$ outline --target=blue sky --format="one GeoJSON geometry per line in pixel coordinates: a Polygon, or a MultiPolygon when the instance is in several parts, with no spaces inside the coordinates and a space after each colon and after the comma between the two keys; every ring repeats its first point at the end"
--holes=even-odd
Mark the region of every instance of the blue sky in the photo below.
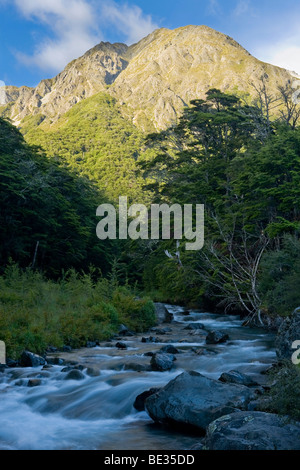
{"type": "Polygon", "coordinates": [[[216,0],[138,0],[125,2],[121,0],[0,0],[0,79],[8,85],[19,85],[35,86],[43,78],[51,77],[63,69],[68,62],[81,55],[87,50],[102,41],[134,43],[158,27],[164,27],[172,29],[189,24],[205,24],[232,37],[240,43],[251,53],[259,59],[293,70],[300,74],[300,0],[230,0],[226,1],[216,0]]]}

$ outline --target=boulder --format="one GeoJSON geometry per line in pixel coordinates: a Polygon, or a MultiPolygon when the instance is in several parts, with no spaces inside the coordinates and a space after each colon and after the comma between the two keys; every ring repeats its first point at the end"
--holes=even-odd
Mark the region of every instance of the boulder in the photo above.
{"type": "Polygon", "coordinates": [[[199,323],[190,323],[183,329],[186,330],[200,330],[198,329],[202,330],[206,328],[205,327],[203,324],[199,323]]]}
{"type": "Polygon", "coordinates": [[[28,382],[28,387],[32,387],[31,388],[40,386],[42,383],[43,382],[39,379],[30,379],[28,382]]]}
{"type": "Polygon", "coordinates": [[[173,366],[174,361],[176,360],[175,356],[171,354],[163,353],[157,352],[159,353],[154,354],[151,359],[151,362],[150,362],[152,370],[162,372],[170,370],[173,366]]]}
{"type": "Polygon", "coordinates": [[[99,370],[91,367],[88,367],[86,371],[86,374],[90,377],[97,377],[101,375],[99,370]]]}
{"type": "Polygon", "coordinates": [[[6,365],[10,368],[15,368],[20,366],[19,362],[10,358],[7,358],[6,363],[6,365]]]}
{"type": "Polygon", "coordinates": [[[166,335],[169,331],[171,329],[165,328],[152,328],[149,330],[153,333],[161,335],[166,335]]]}
{"type": "Polygon", "coordinates": [[[207,377],[195,371],[189,371],[181,374],[171,381],[156,394],[148,398],[145,403],[145,408],[149,415],[155,422],[166,423],[175,423],[186,427],[197,428],[204,432],[209,424],[216,419],[220,417],[241,409],[246,409],[249,402],[256,397],[254,392],[247,387],[241,385],[231,384],[225,384],[207,377]]]}
{"type": "Polygon", "coordinates": [[[115,347],[121,350],[125,350],[127,349],[127,345],[123,342],[117,342],[115,346],[117,346],[115,347]]]}
{"type": "Polygon", "coordinates": [[[145,410],[145,400],[151,396],[156,393],[161,389],[158,388],[151,388],[151,389],[144,392],[137,396],[133,405],[136,410],[141,412],[145,410]]]}
{"type": "Polygon", "coordinates": [[[252,378],[238,371],[232,370],[233,371],[226,372],[221,375],[219,379],[219,381],[220,381],[224,383],[231,383],[243,385],[248,386],[258,386],[257,382],[253,381],[252,378]]]}
{"type": "Polygon", "coordinates": [[[168,323],[172,322],[173,318],[173,314],[169,312],[164,304],[160,303],[155,303],[155,310],[157,321],[158,324],[163,323],[168,323]]]}
{"type": "Polygon", "coordinates": [[[80,371],[76,369],[72,369],[74,370],[69,371],[64,380],[75,380],[79,381],[84,379],[85,378],[84,374],[80,371]]]}
{"type": "Polygon", "coordinates": [[[46,362],[51,365],[57,365],[61,366],[65,364],[65,360],[61,358],[57,357],[48,357],[47,355],[46,360],[46,362]]]}
{"type": "Polygon", "coordinates": [[[170,344],[169,345],[163,346],[160,350],[160,352],[174,355],[177,354],[181,353],[180,352],[177,348],[170,344]]]}
{"type": "Polygon", "coordinates": [[[64,373],[65,373],[69,372],[73,370],[77,370],[82,371],[86,368],[82,365],[78,364],[79,365],[69,365],[65,367],[60,371],[64,373]]]}
{"type": "Polygon", "coordinates": [[[217,331],[210,331],[207,336],[206,339],[206,344],[216,344],[225,343],[229,338],[229,336],[225,333],[221,331],[215,330],[217,331]]]}
{"type": "Polygon", "coordinates": [[[29,351],[23,351],[22,355],[21,356],[20,363],[21,367],[37,367],[42,366],[46,364],[46,360],[44,358],[29,351]]]}
{"type": "Polygon", "coordinates": [[[87,341],[86,345],[86,349],[87,348],[91,349],[96,347],[97,345],[97,343],[92,341],[87,341]]]}
{"type": "Polygon", "coordinates": [[[151,367],[149,365],[134,363],[128,363],[124,365],[124,370],[132,370],[136,372],[138,372],[151,371],[151,367]]]}
{"type": "Polygon", "coordinates": [[[242,451],[255,450],[300,450],[300,423],[295,423],[288,421],[288,419],[277,415],[258,411],[246,412],[240,411],[220,418],[211,423],[208,427],[205,442],[205,449],[212,450],[238,450],[242,451]]]}
{"type": "Polygon", "coordinates": [[[119,330],[118,334],[121,336],[132,336],[135,334],[129,330],[124,324],[121,324],[119,328],[119,330]]]}
{"type": "Polygon", "coordinates": [[[161,341],[158,338],[150,336],[151,337],[142,337],[142,338],[141,342],[144,343],[157,343],[161,341]]]}
{"type": "Polygon", "coordinates": [[[291,348],[294,341],[300,341],[300,307],[295,310],[291,316],[286,318],[281,324],[278,331],[275,341],[275,346],[277,357],[280,359],[290,359],[295,351],[296,350],[291,348]]]}

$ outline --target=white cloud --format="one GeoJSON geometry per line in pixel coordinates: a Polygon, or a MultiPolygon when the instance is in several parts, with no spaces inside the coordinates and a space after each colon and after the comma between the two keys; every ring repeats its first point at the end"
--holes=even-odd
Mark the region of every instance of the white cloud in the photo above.
{"type": "Polygon", "coordinates": [[[82,54],[97,43],[100,39],[100,35],[97,31],[97,26],[92,7],[84,0],[14,0],[16,5],[21,13],[28,19],[32,19],[48,26],[54,34],[54,38],[45,38],[41,43],[37,45],[33,55],[29,55],[22,53],[17,53],[17,56],[20,61],[28,65],[35,65],[43,69],[51,71],[61,70],[68,62],[82,54]]]}
{"type": "Polygon", "coordinates": [[[141,39],[159,27],[152,21],[151,15],[145,15],[139,6],[133,5],[128,5],[127,3],[120,5],[113,1],[105,1],[102,6],[101,15],[103,20],[116,27],[119,31],[125,35],[126,43],[130,45],[137,42],[141,39]]]}
{"type": "Polygon", "coordinates": [[[237,4],[234,10],[233,15],[238,17],[243,15],[249,12],[250,6],[250,0],[238,0],[237,4]]]}
{"type": "Polygon", "coordinates": [[[37,66],[42,69],[53,72],[61,71],[67,63],[81,55],[101,41],[105,39],[101,29],[113,26],[115,30],[122,34],[128,43],[136,42],[152,31],[157,27],[152,21],[151,16],[144,14],[138,6],[125,4],[120,5],[112,0],[101,0],[96,8],[96,3],[88,0],[14,0],[14,3],[20,12],[26,19],[35,21],[48,27],[51,31],[53,37],[45,37],[36,47],[34,53],[30,55],[20,52],[16,53],[18,60],[29,66],[37,66]]]}
{"type": "Polygon", "coordinates": [[[207,11],[208,14],[214,16],[220,15],[222,11],[221,5],[220,4],[218,0],[208,0],[207,11]]]}
{"type": "Polygon", "coordinates": [[[291,71],[295,72],[300,75],[300,32],[298,31],[293,34],[293,33],[288,37],[281,40],[273,41],[273,44],[265,45],[256,49],[255,54],[258,58],[264,61],[281,67],[291,71]]]}

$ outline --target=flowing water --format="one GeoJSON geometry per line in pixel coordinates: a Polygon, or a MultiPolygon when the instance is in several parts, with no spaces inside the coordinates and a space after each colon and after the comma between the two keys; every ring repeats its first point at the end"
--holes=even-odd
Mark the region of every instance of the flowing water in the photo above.
{"type": "Polygon", "coordinates": [[[65,380],[66,373],[62,372],[63,366],[54,366],[48,370],[40,368],[7,369],[0,377],[0,449],[51,450],[57,449],[150,450],[181,450],[190,448],[200,439],[195,435],[189,435],[154,424],[146,412],[137,412],[133,406],[136,396],[153,387],[162,387],[185,370],[194,370],[217,380],[222,373],[231,370],[238,370],[251,376],[259,383],[263,383],[265,377],[260,373],[276,360],[273,345],[273,335],[259,329],[243,327],[241,319],[235,316],[224,316],[194,311],[187,313],[183,308],[175,306],[167,306],[169,311],[173,313],[174,321],[168,325],[164,324],[158,327],[170,329],[166,334],[152,332],[146,336],[154,336],[158,338],[158,343],[143,343],[140,335],[121,339],[127,344],[127,350],[118,350],[115,346],[116,342],[104,343],[94,349],[84,349],[59,355],[68,361],[77,361],[85,367],[92,367],[100,372],[99,376],[93,377],[87,376],[87,369],[83,371],[85,377],[82,381],[65,380]],[[155,352],[167,344],[172,344],[180,350],[173,368],[170,372],[135,371],[137,365],[149,366],[151,358],[143,355],[147,352],[155,352]],[[211,347],[205,344],[205,332],[201,330],[188,330],[184,329],[188,323],[203,323],[205,330],[223,330],[229,335],[229,342],[211,347]],[[41,380],[41,385],[34,388],[28,388],[28,379],[37,378],[41,380]]]}

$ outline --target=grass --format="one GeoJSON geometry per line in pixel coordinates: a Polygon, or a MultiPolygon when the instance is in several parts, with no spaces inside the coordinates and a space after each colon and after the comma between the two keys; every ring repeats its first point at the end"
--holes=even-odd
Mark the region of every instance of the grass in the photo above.
{"type": "Polygon", "coordinates": [[[96,273],[92,271],[88,274],[80,275],[72,270],[67,273],[57,282],[43,278],[42,274],[30,270],[22,271],[15,265],[10,265],[0,280],[0,339],[6,343],[8,357],[17,359],[25,348],[40,355],[50,346],[60,348],[64,345],[68,345],[74,348],[84,347],[87,341],[99,341],[107,339],[117,332],[120,324],[125,323],[129,329],[139,332],[145,331],[155,324],[155,311],[153,302],[147,298],[139,299],[127,286],[121,286],[113,279],[101,278],[95,281],[96,273]]]}
{"type": "Polygon", "coordinates": [[[294,365],[288,360],[282,364],[280,368],[271,374],[271,378],[273,383],[269,392],[264,396],[265,400],[262,403],[259,410],[274,413],[292,418],[292,419],[300,421],[300,365],[294,365]]]}

